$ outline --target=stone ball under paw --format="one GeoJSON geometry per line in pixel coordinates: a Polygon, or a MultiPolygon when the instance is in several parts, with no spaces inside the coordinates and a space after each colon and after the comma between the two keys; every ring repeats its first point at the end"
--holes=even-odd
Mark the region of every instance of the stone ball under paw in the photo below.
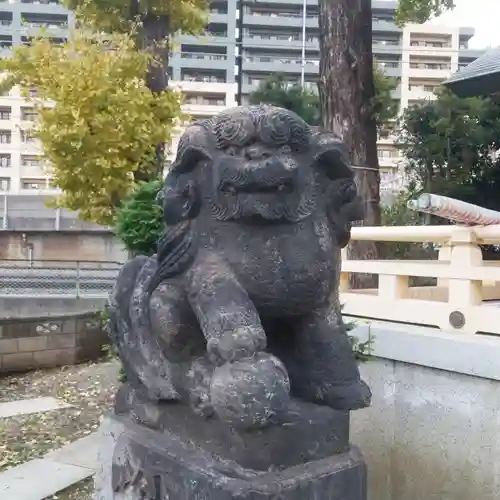
{"type": "Polygon", "coordinates": [[[221,420],[239,428],[257,428],[266,426],[272,419],[278,417],[287,411],[290,398],[290,384],[287,372],[281,361],[272,355],[265,353],[259,353],[254,356],[227,363],[215,369],[210,386],[210,399],[216,413],[221,420]]]}

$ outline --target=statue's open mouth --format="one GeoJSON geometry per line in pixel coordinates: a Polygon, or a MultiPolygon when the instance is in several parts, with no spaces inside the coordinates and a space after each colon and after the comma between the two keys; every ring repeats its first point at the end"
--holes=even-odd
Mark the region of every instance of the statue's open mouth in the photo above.
{"type": "Polygon", "coordinates": [[[284,181],[279,183],[271,184],[251,183],[247,183],[240,185],[234,183],[228,182],[223,183],[220,189],[225,194],[234,194],[232,195],[241,194],[288,194],[294,192],[294,184],[290,181],[284,181]]]}

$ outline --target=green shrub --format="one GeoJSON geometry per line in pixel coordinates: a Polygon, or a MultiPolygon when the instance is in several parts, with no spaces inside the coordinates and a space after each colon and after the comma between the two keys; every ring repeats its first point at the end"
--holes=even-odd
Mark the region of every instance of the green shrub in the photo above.
{"type": "Polygon", "coordinates": [[[130,196],[123,201],[120,207],[117,211],[116,228],[116,234],[124,243],[127,249],[135,255],[141,254],[150,256],[156,252],[158,240],[162,233],[164,228],[162,207],[157,200],[157,195],[161,191],[163,183],[160,179],[155,181],[139,183],[130,196]]]}
{"type": "MultiPolygon", "coordinates": [[[[373,359],[371,355],[373,349],[374,337],[370,337],[367,341],[361,342],[359,338],[353,335],[348,335],[349,340],[351,343],[352,349],[354,353],[357,360],[363,362],[373,359]]],[[[347,332],[352,331],[356,326],[356,322],[351,320],[352,321],[344,321],[344,325],[347,332]]]]}

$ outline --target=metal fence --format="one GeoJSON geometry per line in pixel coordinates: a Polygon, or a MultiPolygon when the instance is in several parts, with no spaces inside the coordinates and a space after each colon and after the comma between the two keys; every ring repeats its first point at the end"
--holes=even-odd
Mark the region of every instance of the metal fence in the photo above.
{"type": "Polygon", "coordinates": [[[23,260],[0,260],[0,296],[45,296],[83,298],[96,298],[107,297],[113,287],[122,263],[101,261],[65,261],[35,260],[31,261],[23,260]]]}
{"type": "Polygon", "coordinates": [[[2,194],[0,197],[0,229],[5,230],[21,230],[66,231],[72,230],[99,231],[107,231],[108,229],[102,226],[80,220],[77,213],[63,209],[56,209],[47,207],[47,202],[53,198],[53,196],[38,194],[25,195],[11,194],[2,194]]]}

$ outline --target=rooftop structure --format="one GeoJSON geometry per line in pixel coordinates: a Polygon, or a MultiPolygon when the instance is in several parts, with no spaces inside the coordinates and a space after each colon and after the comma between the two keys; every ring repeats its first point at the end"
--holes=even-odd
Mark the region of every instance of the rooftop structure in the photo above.
{"type": "Polygon", "coordinates": [[[472,97],[491,94],[500,92],[500,47],[487,51],[486,53],[463,68],[462,68],[443,83],[450,88],[457,94],[463,97],[472,97]]]}

